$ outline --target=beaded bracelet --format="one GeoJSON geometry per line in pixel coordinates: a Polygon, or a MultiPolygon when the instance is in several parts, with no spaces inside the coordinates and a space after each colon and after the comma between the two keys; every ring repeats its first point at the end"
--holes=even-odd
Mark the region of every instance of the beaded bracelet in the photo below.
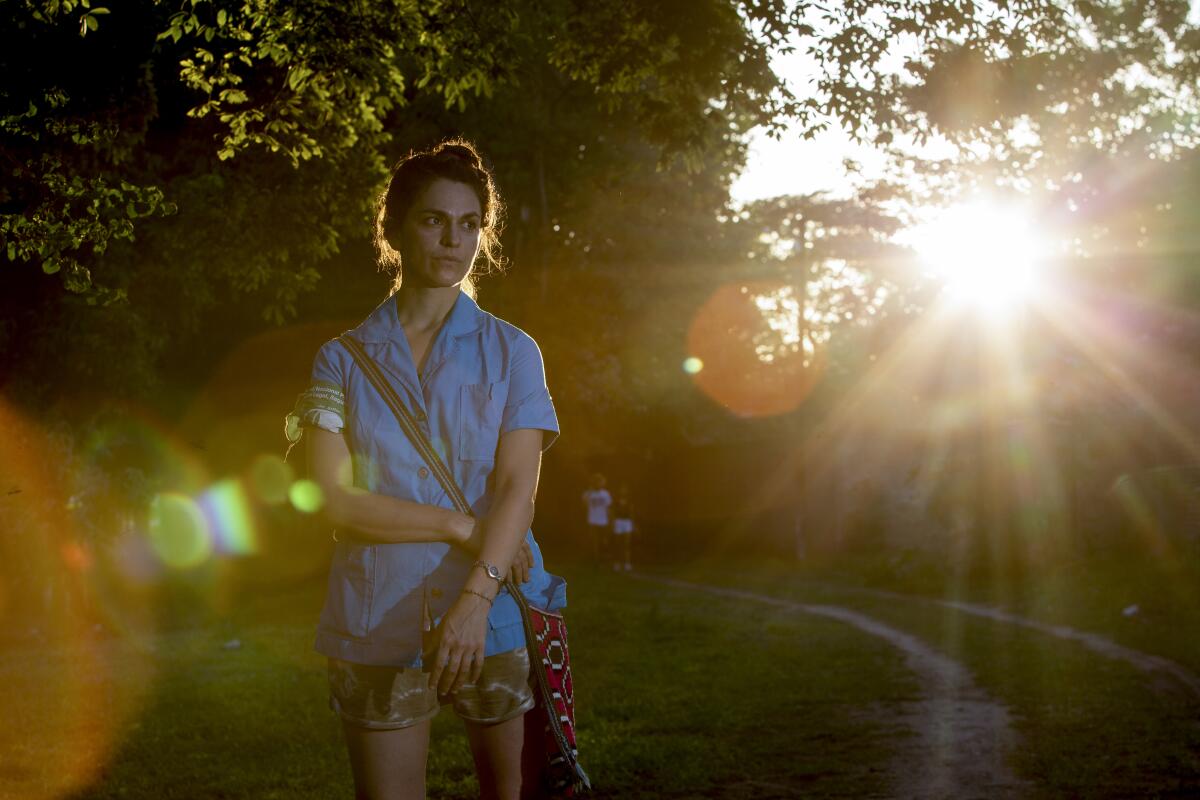
{"type": "Polygon", "coordinates": [[[490,597],[486,595],[481,592],[474,590],[470,588],[464,588],[462,593],[468,593],[482,598],[488,601],[489,605],[494,604],[494,598],[490,597]]]}

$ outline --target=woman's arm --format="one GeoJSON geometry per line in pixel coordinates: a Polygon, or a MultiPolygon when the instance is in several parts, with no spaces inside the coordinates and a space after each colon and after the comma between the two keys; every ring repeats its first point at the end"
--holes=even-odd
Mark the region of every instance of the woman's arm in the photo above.
{"type": "MultiPolygon", "coordinates": [[[[519,548],[534,518],[534,505],[541,464],[542,431],[535,429],[518,429],[500,437],[493,477],[494,483],[493,501],[484,525],[480,559],[498,567],[502,574],[508,574],[519,548]]],[[[478,568],[472,574],[465,586],[476,589],[476,581],[482,581],[482,585],[496,584],[478,568]]]]}
{"type": "MultiPolygon", "coordinates": [[[[500,436],[494,472],[494,499],[484,526],[480,559],[498,567],[502,574],[509,573],[534,516],[534,504],[541,462],[542,431],[537,429],[519,429],[500,436]]],[[[465,681],[477,681],[481,671],[490,602],[499,591],[499,585],[478,566],[470,571],[461,594],[442,620],[431,680],[444,693],[457,690],[465,681]]]]}
{"type": "Polygon", "coordinates": [[[306,431],[307,451],[312,479],[320,486],[325,498],[324,514],[333,525],[354,529],[356,537],[383,543],[440,541],[455,544],[477,553],[482,543],[482,531],[473,518],[450,509],[405,500],[356,488],[352,484],[351,455],[343,435],[312,426],[306,431]]]}

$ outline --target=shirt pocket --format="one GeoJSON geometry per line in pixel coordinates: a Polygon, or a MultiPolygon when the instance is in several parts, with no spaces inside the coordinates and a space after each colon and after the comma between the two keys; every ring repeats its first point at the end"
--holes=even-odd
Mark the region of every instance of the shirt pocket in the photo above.
{"type": "Polygon", "coordinates": [[[376,546],[358,544],[350,542],[340,542],[335,550],[334,562],[331,569],[326,607],[327,623],[344,635],[361,638],[368,634],[374,591],[376,564],[376,546]]]}
{"type": "Polygon", "coordinates": [[[507,398],[507,382],[462,385],[460,389],[460,402],[458,456],[461,460],[478,461],[489,461],[494,460],[499,438],[504,406],[507,398]]]}

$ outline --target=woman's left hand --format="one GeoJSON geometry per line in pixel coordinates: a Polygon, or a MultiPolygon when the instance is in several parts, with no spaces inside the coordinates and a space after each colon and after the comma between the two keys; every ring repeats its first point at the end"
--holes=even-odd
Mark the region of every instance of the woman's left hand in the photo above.
{"type": "Polygon", "coordinates": [[[510,575],[516,583],[521,584],[529,581],[534,562],[532,551],[527,540],[522,539],[521,543],[511,563],[510,570],[510,575]]]}
{"type": "Polygon", "coordinates": [[[457,691],[463,684],[477,682],[482,671],[488,614],[491,605],[479,596],[464,592],[442,619],[436,631],[436,645],[429,685],[437,687],[439,695],[449,694],[457,691]]]}

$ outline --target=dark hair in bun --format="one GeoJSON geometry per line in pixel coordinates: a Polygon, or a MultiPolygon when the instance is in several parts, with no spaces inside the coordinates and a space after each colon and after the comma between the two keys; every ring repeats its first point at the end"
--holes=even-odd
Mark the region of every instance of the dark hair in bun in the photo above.
{"type": "Polygon", "coordinates": [[[391,243],[397,238],[401,224],[416,198],[433,180],[444,179],[465,184],[472,188],[479,200],[482,211],[480,231],[480,256],[462,283],[462,289],[474,298],[476,292],[475,277],[503,267],[499,249],[499,236],[502,226],[503,207],[492,175],[472,143],[462,138],[444,140],[428,150],[411,152],[394,167],[386,189],[379,199],[375,218],[374,239],[380,267],[395,273],[392,291],[398,290],[402,280],[402,267],[400,253],[391,243]]]}

